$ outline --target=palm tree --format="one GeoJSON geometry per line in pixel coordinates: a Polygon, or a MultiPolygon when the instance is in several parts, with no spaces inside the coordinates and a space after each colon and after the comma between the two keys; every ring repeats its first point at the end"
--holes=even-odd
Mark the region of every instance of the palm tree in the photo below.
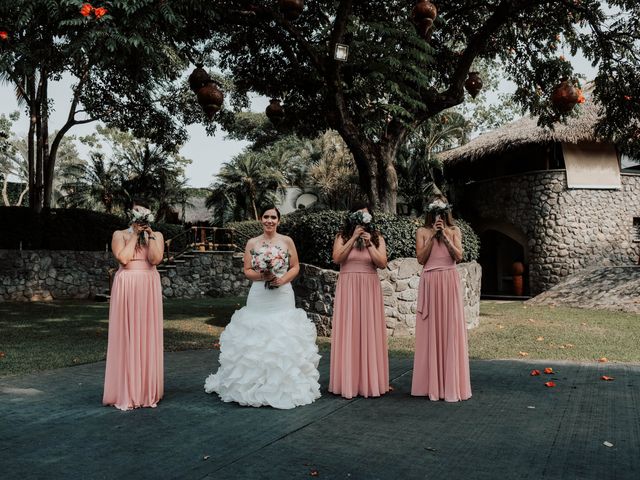
{"type": "Polygon", "coordinates": [[[212,187],[212,192],[207,199],[207,207],[221,212],[216,215],[218,219],[231,217],[235,220],[248,219],[259,219],[258,205],[277,201],[277,193],[283,193],[287,183],[286,177],[278,167],[268,163],[269,156],[262,152],[247,151],[238,155],[223,165],[212,187]]]}
{"type": "Polygon", "coordinates": [[[79,208],[100,209],[108,213],[113,213],[114,209],[123,204],[124,193],[119,176],[120,171],[117,165],[105,161],[104,156],[100,153],[92,152],[89,163],[71,164],[65,168],[64,175],[67,179],[60,187],[65,194],[62,201],[67,208],[79,208]]]}

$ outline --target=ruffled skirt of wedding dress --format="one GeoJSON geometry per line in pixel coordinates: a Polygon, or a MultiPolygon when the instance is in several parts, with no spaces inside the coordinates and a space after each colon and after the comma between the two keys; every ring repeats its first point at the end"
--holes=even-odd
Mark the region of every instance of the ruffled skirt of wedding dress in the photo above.
{"type": "Polygon", "coordinates": [[[267,405],[281,409],[288,409],[311,403],[320,396],[318,364],[320,359],[316,342],[316,328],[302,309],[295,308],[293,289],[289,283],[275,289],[264,289],[264,282],[254,282],[249,293],[246,306],[235,312],[229,324],[220,337],[220,369],[205,380],[205,391],[209,393],[216,392],[223,401],[257,407],[267,405]]]}

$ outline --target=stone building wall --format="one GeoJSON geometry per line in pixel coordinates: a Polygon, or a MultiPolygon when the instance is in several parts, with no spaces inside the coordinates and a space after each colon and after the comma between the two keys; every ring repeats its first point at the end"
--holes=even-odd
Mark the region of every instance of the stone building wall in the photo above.
{"type": "Polygon", "coordinates": [[[525,249],[529,264],[530,288],[533,295],[548,289],[570,274],[591,266],[610,266],[635,264],[638,260],[640,243],[634,242],[636,234],[633,224],[633,217],[640,217],[640,175],[621,174],[622,189],[618,190],[567,189],[565,170],[556,170],[530,173],[474,182],[455,190],[455,204],[461,211],[464,218],[470,222],[476,231],[483,232],[483,226],[507,224],[517,227],[526,237],[525,249]]]}
{"type": "MultiPolygon", "coordinates": [[[[386,269],[378,271],[382,285],[387,331],[390,336],[410,336],[415,334],[417,292],[422,268],[414,258],[402,258],[391,261],[386,269]]],[[[309,316],[317,326],[319,334],[326,336],[330,335],[336,284],[339,275],[336,271],[322,269],[309,265],[302,265],[300,274],[293,283],[296,296],[297,306],[306,310],[309,316]]],[[[481,271],[479,263],[471,262],[457,265],[461,279],[464,297],[465,320],[468,328],[478,326],[479,316],[481,271]]]]}

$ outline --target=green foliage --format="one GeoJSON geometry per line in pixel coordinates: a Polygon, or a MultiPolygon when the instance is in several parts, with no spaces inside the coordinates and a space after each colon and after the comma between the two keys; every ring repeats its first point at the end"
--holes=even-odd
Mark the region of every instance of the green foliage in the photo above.
{"type": "MultiPolygon", "coordinates": [[[[0,224],[10,226],[3,230],[0,240],[0,248],[7,249],[19,249],[21,244],[23,249],[37,249],[91,251],[103,251],[110,248],[113,231],[127,228],[128,222],[121,217],[104,213],[78,209],[53,209],[39,213],[24,207],[0,207],[0,224]]],[[[182,228],[178,226],[162,224],[152,224],[152,228],[163,233],[166,239],[172,238],[182,232],[182,228]]],[[[187,245],[184,240],[182,246],[187,245]]]]}
{"type": "MultiPolygon", "coordinates": [[[[333,243],[336,236],[342,228],[347,212],[334,210],[299,210],[290,214],[284,215],[278,230],[282,234],[290,236],[294,241],[301,262],[315,265],[322,268],[339,269],[339,266],[333,263],[332,258],[333,243]]],[[[422,220],[410,217],[381,213],[377,212],[374,219],[376,227],[381,233],[385,239],[389,261],[398,258],[415,257],[415,238],[417,228],[422,225],[422,220]]],[[[467,262],[477,260],[479,255],[479,238],[469,225],[463,220],[457,218],[456,223],[461,228],[463,247],[463,262],[467,262]]],[[[229,223],[226,227],[238,229],[242,237],[235,242],[243,249],[247,239],[260,235],[263,231],[260,222],[255,221],[229,223]]]]}
{"type": "Polygon", "coordinates": [[[258,236],[262,233],[262,226],[260,222],[256,220],[246,220],[248,221],[230,222],[225,225],[225,228],[234,228],[237,232],[234,236],[234,242],[238,247],[239,250],[244,251],[247,241],[251,238],[258,236]]]}

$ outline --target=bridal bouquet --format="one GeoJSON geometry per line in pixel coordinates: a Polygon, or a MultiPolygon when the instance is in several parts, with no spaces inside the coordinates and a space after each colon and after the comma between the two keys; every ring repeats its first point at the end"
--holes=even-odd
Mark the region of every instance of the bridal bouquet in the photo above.
{"type": "MultiPolygon", "coordinates": [[[[373,230],[372,219],[372,215],[367,212],[357,211],[349,214],[349,220],[352,225],[356,226],[360,225],[369,233],[373,230]]],[[[363,240],[359,237],[355,245],[359,249],[363,249],[365,245],[363,240]]]]}
{"type": "MultiPolygon", "coordinates": [[[[155,217],[150,210],[142,207],[138,207],[137,209],[133,209],[128,213],[132,223],[136,223],[144,226],[148,225],[154,221],[155,217]]],[[[140,232],[138,239],[138,245],[145,245],[147,241],[145,236],[145,232],[140,232]]]]}
{"type": "MultiPolygon", "coordinates": [[[[445,215],[451,210],[452,207],[453,206],[439,199],[436,199],[431,203],[427,206],[426,211],[432,214],[435,221],[442,218],[445,215]]],[[[442,231],[436,231],[436,238],[440,239],[442,235],[442,231]]]]}
{"type": "Polygon", "coordinates": [[[427,212],[433,214],[435,218],[439,216],[441,217],[451,210],[452,205],[446,203],[439,199],[436,200],[429,204],[426,209],[427,212]]]}
{"type": "MultiPolygon", "coordinates": [[[[289,253],[283,251],[280,247],[265,245],[258,250],[251,250],[252,259],[251,260],[253,269],[261,273],[271,273],[277,277],[283,276],[288,271],[288,263],[289,253]]],[[[271,285],[269,281],[265,281],[265,288],[273,289],[279,287],[271,285]]]]}

